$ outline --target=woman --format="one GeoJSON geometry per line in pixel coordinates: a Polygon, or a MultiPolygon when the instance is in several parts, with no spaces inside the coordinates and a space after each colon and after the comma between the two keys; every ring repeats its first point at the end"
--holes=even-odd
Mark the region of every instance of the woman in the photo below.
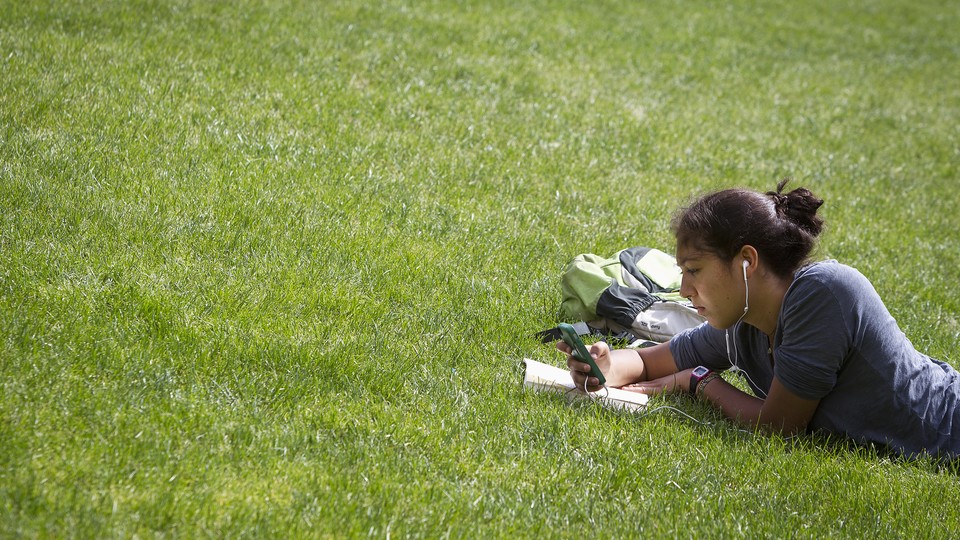
{"type": "MultiPolygon", "coordinates": [[[[868,280],[856,270],[835,261],[809,263],[808,258],[824,225],[817,212],[823,201],[802,187],[783,195],[784,181],[775,191],[764,194],[735,188],[706,195],[678,214],[672,223],[677,242],[677,262],[683,272],[680,293],[691,301],[707,323],[674,336],[669,342],[645,349],[611,350],[602,342],[590,348],[609,385],[649,394],[688,392],[718,407],[726,417],[747,425],[787,434],[814,431],[843,435],[861,443],[878,443],[906,456],[929,454],[948,459],[960,458],[960,374],[950,366],[917,352],[898,326],[868,280]],[[754,395],[746,394],[716,374],[733,366],[744,372],[754,395]]],[[[569,348],[560,342],[576,385],[597,388],[597,379],[587,376],[591,367],[569,356],[569,348]]]]}

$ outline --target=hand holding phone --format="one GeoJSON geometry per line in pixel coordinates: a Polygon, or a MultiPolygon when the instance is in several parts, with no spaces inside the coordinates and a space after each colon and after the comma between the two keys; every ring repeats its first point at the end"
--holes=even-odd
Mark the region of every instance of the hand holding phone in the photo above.
{"type": "Polygon", "coordinates": [[[605,384],[605,378],[587,349],[575,330],[572,325],[565,323],[560,323],[558,327],[561,333],[562,340],[571,347],[573,357],[591,366],[591,375],[599,380],[601,386],[605,384]]]}

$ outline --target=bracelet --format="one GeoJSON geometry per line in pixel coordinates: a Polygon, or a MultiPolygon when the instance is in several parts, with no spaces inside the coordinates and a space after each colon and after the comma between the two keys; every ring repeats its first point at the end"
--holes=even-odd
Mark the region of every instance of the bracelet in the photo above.
{"type": "Polygon", "coordinates": [[[695,393],[695,397],[702,398],[706,387],[709,383],[719,378],[720,378],[720,373],[714,372],[709,374],[699,381],[696,388],[695,393]]]}

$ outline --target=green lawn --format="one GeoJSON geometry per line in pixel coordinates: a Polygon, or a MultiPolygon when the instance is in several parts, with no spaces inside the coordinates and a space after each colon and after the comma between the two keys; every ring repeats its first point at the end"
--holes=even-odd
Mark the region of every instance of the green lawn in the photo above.
{"type": "Polygon", "coordinates": [[[645,416],[620,414],[522,390],[519,363],[524,356],[560,364],[560,354],[530,337],[558,321],[560,269],[576,254],[645,245],[673,251],[668,222],[677,207],[707,189],[737,185],[769,190],[785,175],[823,196],[828,226],[817,256],[851,263],[871,279],[916,347],[957,366],[960,329],[960,194],[960,5],[933,1],[540,2],[0,0],[0,537],[429,537],[939,538],[960,536],[960,482],[956,470],[890,458],[879,451],[805,437],[789,440],[742,432],[709,409],[685,399],[656,399],[697,419],[667,409],[645,416]]]}

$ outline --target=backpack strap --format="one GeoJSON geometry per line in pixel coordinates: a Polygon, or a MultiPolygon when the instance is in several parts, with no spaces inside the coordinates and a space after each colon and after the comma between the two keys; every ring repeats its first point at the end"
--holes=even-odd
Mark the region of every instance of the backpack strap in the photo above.
{"type": "MultiPolygon", "coordinates": [[[[535,336],[543,343],[551,343],[561,339],[561,334],[558,326],[535,333],[535,336]]],[[[591,328],[586,322],[581,321],[572,324],[572,325],[578,336],[593,335],[597,335],[600,331],[591,328]]]]}
{"type": "MultiPolygon", "coordinates": [[[[600,329],[592,327],[586,322],[581,321],[572,324],[578,336],[589,336],[598,338],[612,345],[627,346],[639,341],[647,341],[639,338],[631,332],[627,331],[617,332],[604,331],[600,329]]],[[[535,337],[545,344],[554,342],[561,339],[561,334],[558,326],[535,333],[535,337]]]]}

